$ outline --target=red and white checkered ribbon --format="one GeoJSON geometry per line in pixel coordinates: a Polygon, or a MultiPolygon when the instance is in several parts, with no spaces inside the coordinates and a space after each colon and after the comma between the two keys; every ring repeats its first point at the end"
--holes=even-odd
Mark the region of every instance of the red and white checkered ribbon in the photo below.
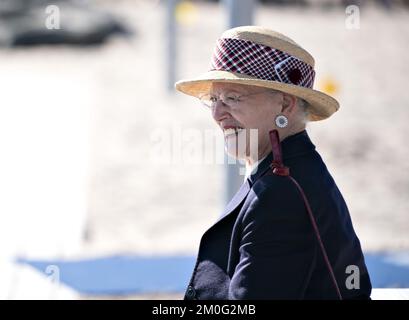
{"type": "Polygon", "coordinates": [[[313,87],[315,72],[311,66],[295,57],[288,54],[280,50],[241,39],[223,38],[218,40],[212,57],[211,66],[211,70],[229,71],[249,75],[261,79],[281,82],[309,88],[313,87]]]}

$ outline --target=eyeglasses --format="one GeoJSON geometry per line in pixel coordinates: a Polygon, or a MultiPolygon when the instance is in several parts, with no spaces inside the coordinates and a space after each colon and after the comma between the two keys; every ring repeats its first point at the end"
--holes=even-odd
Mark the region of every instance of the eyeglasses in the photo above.
{"type": "Polygon", "coordinates": [[[243,95],[239,95],[232,93],[228,93],[224,95],[221,95],[217,96],[213,94],[205,94],[199,97],[200,100],[203,105],[211,109],[216,105],[218,101],[220,101],[225,105],[229,107],[234,108],[238,106],[242,100],[243,97],[246,97],[263,93],[270,92],[275,92],[272,90],[264,90],[264,91],[253,93],[243,95]]]}

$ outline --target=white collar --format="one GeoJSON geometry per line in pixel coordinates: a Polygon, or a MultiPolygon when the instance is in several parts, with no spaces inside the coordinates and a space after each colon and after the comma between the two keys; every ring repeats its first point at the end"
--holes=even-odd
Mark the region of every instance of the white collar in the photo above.
{"type": "Polygon", "coordinates": [[[244,181],[254,173],[255,173],[258,166],[263,160],[267,158],[268,155],[266,155],[266,156],[254,163],[255,164],[249,165],[246,162],[246,172],[245,176],[244,181]]]}

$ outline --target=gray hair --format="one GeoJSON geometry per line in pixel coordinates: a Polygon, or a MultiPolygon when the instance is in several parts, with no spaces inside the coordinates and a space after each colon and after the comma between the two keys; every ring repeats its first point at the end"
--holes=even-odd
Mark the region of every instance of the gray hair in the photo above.
{"type": "MultiPolygon", "coordinates": [[[[295,96],[297,100],[297,104],[301,112],[302,118],[302,119],[304,122],[304,123],[308,122],[309,112],[309,103],[305,100],[299,97],[295,96]]],[[[274,94],[280,92],[282,92],[278,90],[270,89],[271,93],[274,94]]]]}
{"type": "Polygon", "coordinates": [[[306,122],[308,121],[309,111],[309,103],[305,100],[301,98],[297,97],[297,103],[303,115],[305,123],[306,122]]]}

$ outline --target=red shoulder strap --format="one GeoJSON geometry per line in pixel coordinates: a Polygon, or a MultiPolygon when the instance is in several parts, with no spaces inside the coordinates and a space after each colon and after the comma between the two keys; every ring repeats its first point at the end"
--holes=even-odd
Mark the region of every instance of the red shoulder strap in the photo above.
{"type": "Polygon", "coordinates": [[[290,175],[290,171],[288,167],[284,166],[283,162],[281,144],[279,138],[279,132],[275,129],[269,132],[270,140],[272,148],[273,160],[270,166],[272,170],[272,174],[281,176],[285,176],[289,178],[295,185],[301,194],[302,197],[309,216],[310,221],[313,227],[315,235],[319,244],[324,259],[335,289],[337,293],[339,300],[342,300],[342,296],[331,265],[320,235],[319,230],[307,198],[303,190],[296,180],[290,175]]]}

